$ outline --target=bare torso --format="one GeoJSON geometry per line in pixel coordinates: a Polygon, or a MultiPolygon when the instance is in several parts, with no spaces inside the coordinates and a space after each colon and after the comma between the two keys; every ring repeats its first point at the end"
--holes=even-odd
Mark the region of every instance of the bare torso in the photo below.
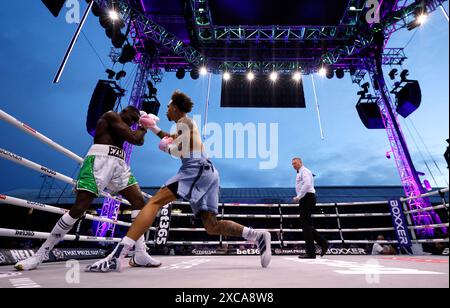
{"type": "Polygon", "coordinates": [[[122,148],[125,141],[129,142],[136,145],[142,145],[144,141],[143,136],[145,135],[145,131],[138,135],[139,132],[132,132],[130,127],[123,121],[119,114],[113,112],[109,112],[104,114],[97,123],[96,130],[96,134],[94,140],[94,144],[112,145],[117,147],[122,148]]]}

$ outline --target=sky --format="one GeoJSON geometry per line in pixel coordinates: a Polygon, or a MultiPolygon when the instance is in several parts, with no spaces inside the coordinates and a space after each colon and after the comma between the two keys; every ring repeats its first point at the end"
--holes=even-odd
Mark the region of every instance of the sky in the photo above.
{"type": "MultiPolygon", "coordinates": [[[[260,170],[261,159],[214,158],[221,175],[222,187],[293,187],[295,178],[291,165],[291,158],[301,156],[306,166],[316,174],[316,186],[363,185],[401,185],[395,162],[385,157],[390,148],[385,130],[367,130],[362,124],[356,111],[358,86],[351,83],[349,76],[342,80],[315,77],[325,140],[321,139],[311,76],[304,76],[307,109],[225,109],[220,107],[221,76],[212,76],[208,121],[216,124],[224,130],[226,123],[258,123],[263,124],[278,123],[278,166],[270,170],[260,170]]],[[[93,140],[85,130],[86,115],[91,96],[98,80],[106,78],[105,69],[112,67],[109,58],[110,44],[96,18],[90,15],[59,85],[53,85],[52,80],[76,26],[65,21],[64,13],[57,19],[53,18],[40,1],[7,1],[0,12],[0,109],[23,121],[50,138],[81,156],[85,155],[93,140]]],[[[433,186],[447,186],[449,174],[443,155],[446,149],[449,127],[449,26],[441,11],[436,11],[427,23],[415,33],[404,30],[394,34],[389,47],[405,47],[408,58],[403,67],[410,70],[410,78],[419,80],[423,91],[423,100],[421,108],[406,120],[400,119],[412,156],[418,170],[426,173],[433,186]]],[[[71,177],[77,176],[78,166],[75,162],[5,122],[0,121],[1,148],[5,149],[71,177]]],[[[180,162],[157,150],[157,138],[149,134],[145,146],[134,150],[131,165],[134,173],[142,186],[161,186],[179,169],[180,162]]],[[[189,77],[179,81],[173,74],[167,73],[159,86],[158,98],[163,104],[162,115],[173,91],[179,88],[191,96],[196,103],[193,114],[204,117],[208,85],[207,77],[193,82],[189,77]]],[[[0,159],[0,193],[23,188],[39,188],[43,182],[40,174],[9,161],[0,159]]],[[[168,131],[171,125],[163,115],[160,126],[168,131]]],[[[135,68],[131,63],[124,67],[130,77],[135,68]]],[[[131,90],[132,79],[126,79],[127,89],[131,90]]]]}

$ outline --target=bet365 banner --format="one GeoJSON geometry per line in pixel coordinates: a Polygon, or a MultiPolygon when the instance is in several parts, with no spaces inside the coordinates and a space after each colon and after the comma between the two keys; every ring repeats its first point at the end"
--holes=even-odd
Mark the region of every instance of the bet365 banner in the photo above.
{"type": "Polygon", "coordinates": [[[166,246],[169,238],[169,234],[171,222],[171,218],[172,204],[171,204],[164,206],[161,210],[159,220],[155,237],[155,243],[156,247],[162,247],[166,246]]]}

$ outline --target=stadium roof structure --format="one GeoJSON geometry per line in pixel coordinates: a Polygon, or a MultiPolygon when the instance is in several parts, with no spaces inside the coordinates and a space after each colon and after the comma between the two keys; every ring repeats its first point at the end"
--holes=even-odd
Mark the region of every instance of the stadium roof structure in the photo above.
{"type": "MultiPolygon", "coordinates": [[[[376,36],[382,33],[386,44],[393,32],[411,25],[419,12],[433,11],[446,0],[422,0],[418,1],[398,0],[381,0],[379,8],[366,6],[366,0],[226,0],[95,0],[102,5],[119,7],[124,17],[131,16],[134,21],[134,36],[143,54],[150,50],[154,66],[171,72],[182,68],[189,70],[205,65],[214,73],[226,71],[236,73],[250,70],[263,73],[274,71],[281,72],[300,72],[307,74],[315,72],[325,65],[336,69],[340,68],[351,71],[354,76],[364,65],[364,59],[370,57],[373,48],[377,43],[376,36]],[[379,22],[374,22],[370,19],[372,15],[380,18],[379,22]],[[156,44],[157,48],[149,48],[152,44],[156,44]]],[[[385,49],[383,60],[384,65],[401,65],[406,58],[402,48],[385,49]]]]}

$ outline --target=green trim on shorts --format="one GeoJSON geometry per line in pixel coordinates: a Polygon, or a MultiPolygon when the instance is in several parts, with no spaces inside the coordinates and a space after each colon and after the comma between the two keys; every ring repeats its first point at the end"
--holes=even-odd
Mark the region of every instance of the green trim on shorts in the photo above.
{"type": "Polygon", "coordinates": [[[88,156],[85,160],[82,166],[78,177],[77,184],[77,190],[82,190],[90,192],[98,196],[99,194],[97,185],[94,174],[94,168],[95,156],[88,156]]]}
{"type": "Polygon", "coordinates": [[[127,188],[138,184],[138,182],[136,178],[132,175],[131,175],[129,179],[129,181],[127,185],[127,188]]]}

